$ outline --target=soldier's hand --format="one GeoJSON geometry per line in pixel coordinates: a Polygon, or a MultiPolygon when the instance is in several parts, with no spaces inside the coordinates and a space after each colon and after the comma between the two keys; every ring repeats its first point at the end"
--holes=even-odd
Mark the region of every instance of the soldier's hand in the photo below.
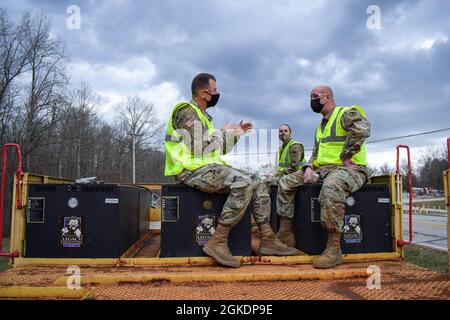
{"type": "Polygon", "coordinates": [[[221,128],[223,129],[229,131],[227,130],[231,130],[233,131],[237,129],[240,129],[240,126],[235,124],[226,124],[221,128]]]}
{"type": "Polygon", "coordinates": [[[304,182],[305,184],[309,184],[314,183],[314,176],[315,172],[309,167],[305,169],[304,176],[304,182]]]}
{"type": "Polygon", "coordinates": [[[245,133],[246,133],[253,128],[253,124],[249,122],[244,123],[241,119],[241,123],[240,121],[239,126],[244,132],[245,133]]]}
{"type": "Polygon", "coordinates": [[[343,163],[344,166],[351,169],[355,170],[357,167],[354,162],[350,159],[346,160],[344,160],[343,163]]]}
{"type": "Polygon", "coordinates": [[[234,124],[226,124],[221,128],[227,132],[227,134],[230,134],[237,137],[243,136],[245,133],[245,132],[241,127],[240,125],[234,124]]]}

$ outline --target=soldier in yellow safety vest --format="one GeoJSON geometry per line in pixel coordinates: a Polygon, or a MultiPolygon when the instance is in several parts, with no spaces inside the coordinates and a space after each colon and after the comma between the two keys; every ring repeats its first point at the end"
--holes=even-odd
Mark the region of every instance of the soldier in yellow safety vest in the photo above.
{"type": "Polygon", "coordinates": [[[279,127],[279,139],[283,142],[277,153],[277,165],[276,172],[274,176],[276,182],[281,176],[295,172],[302,169],[303,162],[304,156],[304,149],[303,144],[293,139],[292,138],[292,131],[289,125],[284,124],[279,127]]]}
{"type": "MultiPolygon", "coordinates": [[[[277,153],[277,163],[278,163],[274,177],[268,179],[271,185],[277,185],[281,177],[292,174],[302,169],[304,162],[304,149],[303,144],[293,139],[292,138],[292,131],[289,125],[284,124],[279,127],[279,138],[283,143],[277,153]]],[[[295,239],[292,230],[292,219],[281,215],[280,220],[280,226],[277,234],[277,238],[289,247],[295,247],[295,239]]]]}
{"type": "Polygon", "coordinates": [[[314,267],[319,268],[330,268],[342,263],[342,254],[340,242],[343,229],[346,199],[349,194],[355,192],[368,180],[365,139],[370,136],[370,124],[365,115],[365,111],[358,105],[348,107],[336,106],[331,88],[327,86],[317,86],[311,92],[311,107],[314,112],[323,114],[323,118],[316,130],[312,155],[307,165],[303,166],[303,170],[280,178],[277,199],[277,211],[280,216],[292,219],[294,215],[294,199],[297,188],[303,184],[322,182],[323,183],[319,197],[321,208],[321,224],[328,233],[328,239],[326,248],[322,255],[313,261],[314,267]]]}
{"type": "Polygon", "coordinates": [[[203,246],[203,251],[221,264],[230,267],[240,267],[240,259],[232,256],[228,244],[229,232],[242,218],[251,202],[253,216],[258,224],[261,238],[259,251],[260,255],[294,255],[299,253],[298,249],[288,247],[278,240],[270,226],[270,198],[266,185],[261,181],[249,173],[231,167],[221,159],[221,155],[228,153],[237,142],[239,138],[252,128],[252,123],[228,124],[218,131],[212,123],[212,118],[206,110],[216,105],[220,95],[217,88],[215,76],[203,73],[198,75],[193,79],[191,87],[192,95],[192,101],[178,103],[173,109],[169,120],[166,134],[165,149],[166,156],[165,171],[165,176],[174,176],[180,182],[208,193],[229,193],[228,197],[218,221],[213,237],[203,246]]]}

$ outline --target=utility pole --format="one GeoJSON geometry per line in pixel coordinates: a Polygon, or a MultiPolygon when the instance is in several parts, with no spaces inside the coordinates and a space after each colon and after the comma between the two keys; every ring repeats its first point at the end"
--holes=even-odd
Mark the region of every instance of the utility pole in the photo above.
{"type": "Polygon", "coordinates": [[[136,181],[135,178],[135,137],[136,137],[133,133],[132,138],[132,158],[133,164],[132,169],[133,173],[132,178],[132,182],[134,185],[136,181]]]}
{"type": "Polygon", "coordinates": [[[136,137],[139,136],[143,136],[143,134],[137,134],[133,132],[128,132],[126,133],[132,137],[132,183],[134,184],[136,183],[135,174],[135,153],[136,137]]]}

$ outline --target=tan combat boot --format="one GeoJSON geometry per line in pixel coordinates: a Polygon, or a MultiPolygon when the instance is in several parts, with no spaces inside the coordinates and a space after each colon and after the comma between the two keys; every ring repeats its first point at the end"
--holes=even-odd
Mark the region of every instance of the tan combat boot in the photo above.
{"type": "Polygon", "coordinates": [[[204,245],[203,250],[207,255],[215,259],[220,264],[225,266],[237,268],[241,266],[240,259],[233,257],[230,251],[228,244],[228,238],[231,227],[222,225],[219,223],[213,237],[204,245]]]}
{"type": "Polygon", "coordinates": [[[278,240],[271,227],[268,222],[259,225],[260,233],[260,238],[261,238],[260,242],[259,255],[273,255],[286,256],[297,255],[301,252],[295,248],[292,248],[287,246],[279,240],[278,240]]]}
{"type": "Polygon", "coordinates": [[[280,217],[280,227],[276,235],[279,240],[287,246],[290,247],[295,247],[296,244],[294,234],[292,230],[292,219],[285,217],[280,217]]]}
{"type": "Polygon", "coordinates": [[[313,261],[314,268],[324,269],[328,268],[332,268],[343,263],[342,254],[340,243],[341,233],[328,233],[328,237],[327,246],[325,250],[322,255],[313,261]]]}

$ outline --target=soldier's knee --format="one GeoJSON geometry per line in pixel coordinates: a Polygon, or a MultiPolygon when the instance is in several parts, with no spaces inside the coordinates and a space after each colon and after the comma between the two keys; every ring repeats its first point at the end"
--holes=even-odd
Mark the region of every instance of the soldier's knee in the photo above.
{"type": "Polygon", "coordinates": [[[250,177],[242,175],[240,176],[236,176],[232,183],[230,187],[232,189],[241,190],[246,193],[250,193],[250,195],[253,191],[253,182],[250,177]]]}
{"type": "Polygon", "coordinates": [[[290,185],[288,182],[288,176],[283,176],[279,179],[278,186],[278,187],[281,192],[289,191],[291,190],[290,185]]]}
{"type": "Polygon", "coordinates": [[[270,188],[266,182],[259,180],[255,180],[257,181],[252,181],[253,185],[253,189],[259,194],[267,194],[268,197],[270,193],[270,188]]]}
{"type": "Polygon", "coordinates": [[[339,182],[334,180],[335,181],[325,181],[322,187],[319,197],[319,201],[321,202],[325,201],[338,202],[345,202],[346,198],[346,193],[344,189],[339,182]]]}

